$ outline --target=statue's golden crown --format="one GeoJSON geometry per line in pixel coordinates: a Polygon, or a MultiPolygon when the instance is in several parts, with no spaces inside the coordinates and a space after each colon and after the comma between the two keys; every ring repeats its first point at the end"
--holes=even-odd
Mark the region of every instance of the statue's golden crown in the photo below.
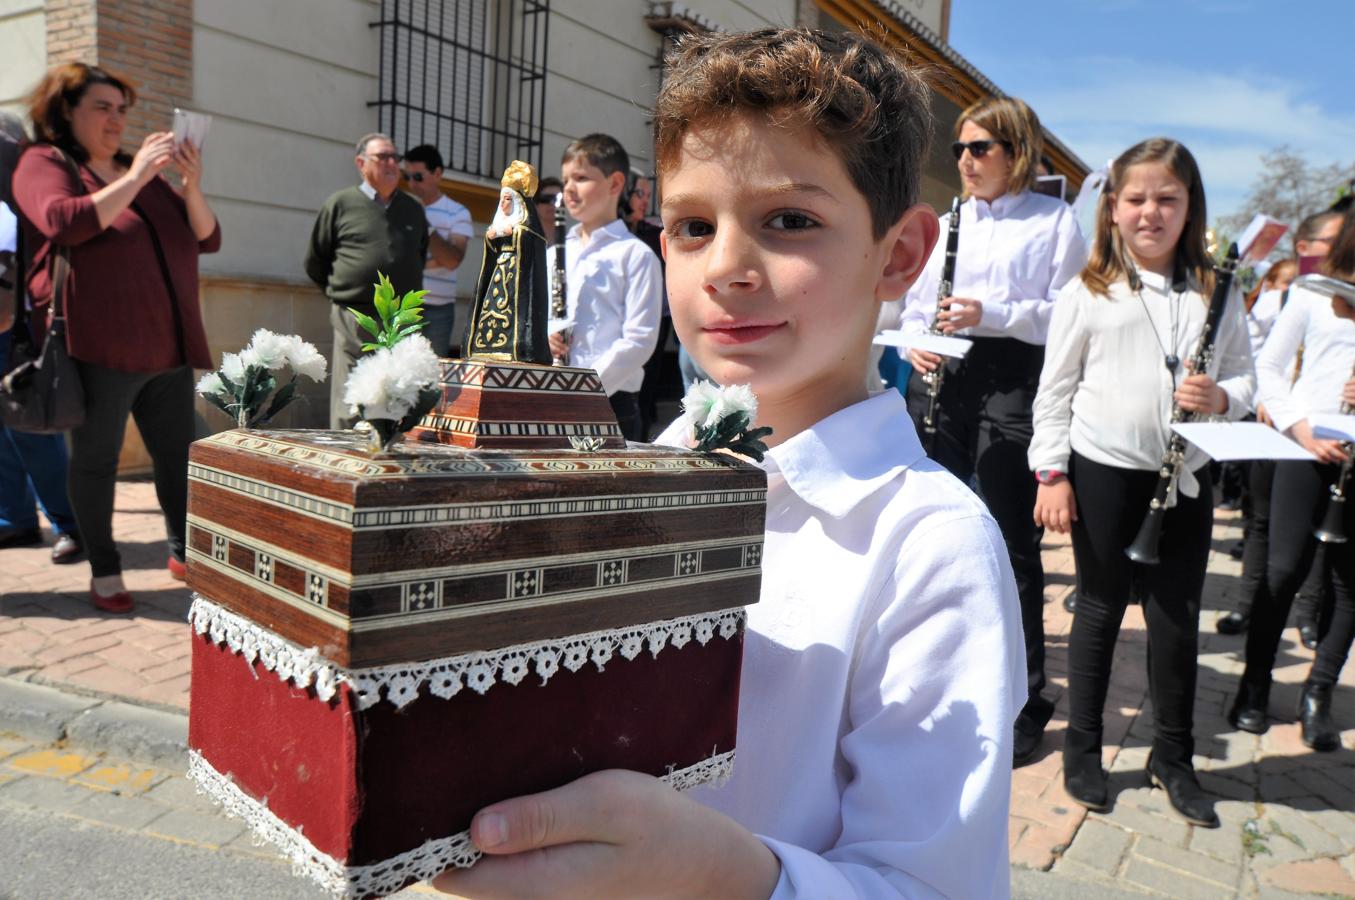
{"type": "Polygon", "coordinates": [[[538,187],[538,177],[533,165],[519,160],[514,160],[506,169],[501,181],[502,186],[511,188],[522,194],[525,198],[530,199],[535,195],[538,187]]]}

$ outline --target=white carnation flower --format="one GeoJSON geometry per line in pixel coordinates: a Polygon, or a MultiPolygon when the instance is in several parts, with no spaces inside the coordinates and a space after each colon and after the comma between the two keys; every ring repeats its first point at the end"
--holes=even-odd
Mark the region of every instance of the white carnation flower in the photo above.
{"type": "Polygon", "coordinates": [[[243,351],[241,355],[252,355],[253,363],[273,371],[283,368],[288,362],[289,352],[294,338],[274,333],[265,329],[258,329],[254,334],[248,347],[243,351]]]}
{"type": "Polygon", "coordinates": [[[196,388],[197,393],[205,395],[221,395],[228,394],[219,374],[214,371],[203,375],[198,382],[196,388]]]}
{"type": "Polygon", "coordinates": [[[238,357],[244,371],[250,368],[268,368],[265,361],[261,356],[256,348],[251,344],[239,352],[238,357]]]}
{"type": "Polygon", "coordinates": [[[727,387],[722,390],[722,399],[729,413],[742,412],[746,414],[750,423],[755,421],[758,408],[757,398],[748,384],[741,384],[727,387]]]}
{"type": "Polygon", "coordinates": [[[688,389],[681,403],[686,420],[691,428],[704,427],[709,424],[710,418],[720,400],[720,388],[712,382],[701,380],[693,383],[688,389]]]}
{"type": "Polygon", "coordinates": [[[326,378],[327,363],[325,359],[318,351],[315,346],[293,335],[286,353],[289,365],[298,374],[318,382],[326,378]]]}
{"type": "Polygon", "coordinates": [[[220,371],[225,378],[238,385],[244,381],[246,363],[241,354],[229,353],[223,353],[220,371]]]}
{"type": "Polygon", "coordinates": [[[382,349],[362,357],[354,367],[346,383],[343,400],[352,414],[371,419],[401,419],[415,407],[420,393],[438,382],[440,374],[437,358],[426,338],[416,335],[399,342],[393,349],[382,349]]]}

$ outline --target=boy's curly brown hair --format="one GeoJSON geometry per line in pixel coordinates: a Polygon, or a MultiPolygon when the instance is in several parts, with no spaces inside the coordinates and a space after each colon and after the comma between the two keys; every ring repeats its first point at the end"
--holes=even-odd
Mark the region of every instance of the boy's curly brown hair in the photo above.
{"type": "Polygon", "coordinates": [[[851,179],[870,207],[873,233],[878,240],[920,196],[921,163],[928,155],[933,126],[929,92],[922,67],[856,33],[830,33],[802,28],[776,28],[733,34],[714,34],[686,37],[667,57],[664,85],[657,99],[654,117],[657,165],[660,177],[678,162],[682,141],[689,129],[715,124],[738,115],[761,112],[789,134],[808,127],[839,154],[851,179]]]}

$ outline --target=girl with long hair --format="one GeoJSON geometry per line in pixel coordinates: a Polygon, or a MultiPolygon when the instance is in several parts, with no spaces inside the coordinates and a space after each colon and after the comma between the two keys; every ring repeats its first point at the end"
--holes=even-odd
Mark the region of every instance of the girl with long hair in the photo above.
{"type": "Polygon", "coordinates": [[[1142,602],[1148,637],[1148,671],[1155,730],[1147,769],[1154,782],[1166,789],[1172,806],[1190,822],[1211,828],[1218,824],[1212,800],[1200,787],[1193,768],[1193,709],[1197,671],[1198,622],[1213,520],[1208,460],[1200,450],[1188,446],[1176,494],[1164,515],[1159,565],[1137,565],[1125,555],[1147,513],[1169,438],[1173,406],[1195,413],[1241,418],[1249,409],[1255,379],[1240,297],[1231,297],[1219,328],[1213,357],[1206,371],[1190,371],[1188,364],[1202,332],[1215,276],[1205,248],[1206,207],[1202,181],[1194,158],[1181,143],[1160,137],[1135,144],[1113,163],[1107,188],[1099,203],[1094,246],[1084,271],[1062,291],[1055,306],[1034,415],[1029,465],[1068,474],[1040,485],[1034,509],[1035,523],[1064,534],[1070,530],[1081,586],[1069,643],[1069,724],[1064,747],[1064,787],[1075,801],[1095,811],[1108,809],[1107,777],[1101,766],[1103,714],[1116,642],[1133,583],[1142,602]]]}

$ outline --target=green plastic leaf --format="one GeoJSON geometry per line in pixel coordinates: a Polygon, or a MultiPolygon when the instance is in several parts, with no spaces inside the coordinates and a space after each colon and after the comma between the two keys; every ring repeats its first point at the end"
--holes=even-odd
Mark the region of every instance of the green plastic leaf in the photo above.
{"type": "Polygon", "coordinates": [[[349,310],[353,315],[360,326],[374,337],[380,337],[381,329],[376,321],[366,314],[355,309],[349,310]]]}
{"type": "Polygon", "coordinates": [[[409,310],[421,307],[424,297],[428,294],[428,290],[420,290],[407,292],[402,299],[400,305],[400,310],[409,310]]]}

